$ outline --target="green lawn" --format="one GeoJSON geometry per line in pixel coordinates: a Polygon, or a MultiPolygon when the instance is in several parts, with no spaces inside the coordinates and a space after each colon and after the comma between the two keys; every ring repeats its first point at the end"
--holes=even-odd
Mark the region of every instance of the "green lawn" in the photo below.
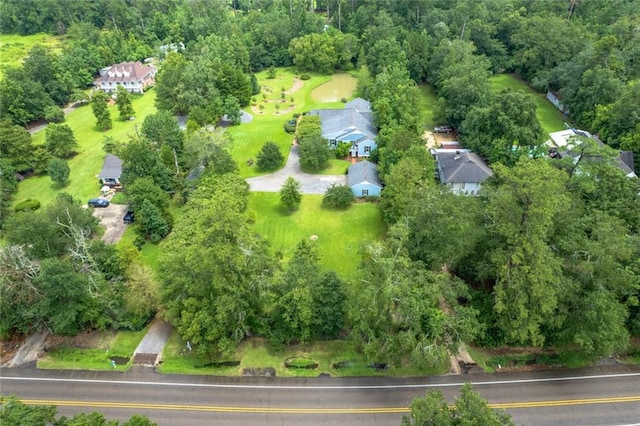
{"type": "MultiPolygon", "coordinates": [[[[302,87],[294,93],[285,95],[284,102],[281,96],[282,89],[288,90],[292,89],[294,82],[295,70],[286,68],[278,68],[276,78],[269,79],[266,71],[255,74],[261,87],[261,93],[252,98],[251,105],[244,109],[254,117],[252,123],[229,127],[228,131],[233,140],[232,149],[232,154],[238,165],[242,176],[246,178],[259,175],[265,173],[258,170],[255,164],[258,153],[265,142],[270,141],[276,143],[286,160],[294,136],[284,132],[284,123],[293,118],[293,113],[301,113],[316,108],[341,108],[345,106],[340,102],[324,103],[317,103],[311,96],[311,91],[316,87],[330,80],[332,76],[311,74],[311,79],[302,82],[302,87]],[[249,160],[253,160],[253,165],[248,164],[249,160]]],[[[333,174],[330,170],[322,173],[333,174]]]]}
{"type": "MultiPolygon", "coordinates": [[[[69,160],[70,172],[69,180],[66,186],[62,188],[52,182],[48,175],[33,177],[25,180],[19,184],[18,191],[13,200],[14,204],[29,198],[38,199],[44,207],[53,201],[59,192],[67,192],[83,202],[92,197],[98,196],[100,187],[97,177],[101,170],[105,154],[102,148],[103,138],[108,135],[119,141],[127,142],[129,135],[135,134],[135,126],[140,126],[145,117],[156,112],[154,103],[155,91],[151,90],[141,96],[132,96],[132,102],[136,119],[132,121],[119,121],[116,105],[109,107],[113,123],[113,128],[105,132],[97,131],[95,127],[95,118],[89,105],[82,106],[66,116],[65,122],[73,131],[79,145],[78,154],[69,160]]],[[[45,144],[45,129],[33,135],[34,145],[45,144]]]]}
{"type": "Polygon", "coordinates": [[[331,158],[329,162],[328,166],[324,169],[318,172],[305,170],[303,169],[306,173],[313,174],[338,175],[347,175],[347,170],[351,164],[349,161],[341,159],[335,159],[331,158]]]}
{"type": "Polygon", "coordinates": [[[160,368],[160,372],[165,373],[188,374],[201,374],[231,376],[240,376],[244,368],[274,368],[278,377],[316,377],[321,373],[328,373],[334,376],[421,376],[442,374],[449,369],[448,359],[443,359],[441,364],[435,367],[422,369],[404,368],[389,368],[385,370],[378,370],[369,367],[362,355],[357,352],[353,342],[343,340],[319,342],[311,345],[292,345],[279,350],[274,349],[266,340],[259,338],[252,338],[240,344],[234,360],[205,360],[186,350],[185,344],[178,334],[174,332],[163,352],[163,362],[160,368]],[[309,360],[318,364],[317,369],[292,369],[285,367],[285,360],[296,357],[309,360]],[[235,361],[241,364],[233,366],[214,366],[209,364],[217,361],[235,361]],[[339,368],[334,368],[334,363],[343,362],[345,367],[339,368]]]}
{"type": "Polygon", "coordinates": [[[530,93],[534,96],[537,104],[537,108],[536,115],[544,131],[547,133],[563,130],[566,119],[562,113],[556,109],[554,105],[546,98],[545,94],[539,93],[530,88],[527,83],[519,79],[515,76],[511,74],[499,74],[491,77],[490,81],[493,91],[498,91],[507,88],[514,90],[523,91],[530,93]]]}
{"type": "Polygon", "coordinates": [[[60,50],[64,41],[64,37],[41,33],[27,36],[11,34],[0,34],[0,76],[2,72],[2,69],[8,66],[16,66],[20,65],[22,61],[32,47],[38,44],[41,44],[56,52],[60,50]]]}
{"type": "MultiPolygon", "coordinates": [[[[148,330],[148,326],[139,331],[118,331],[115,335],[112,330],[101,332],[99,337],[98,342],[93,342],[92,348],[80,348],[68,346],[63,346],[50,350],[45,357],[40,358],[37,363],[37,368],[50,369],[74,369],[97,370],[113,370],[110,360],[111,357],[131,358],[137,346],[148,330]]],[[[124,371],[128,369],[132,363],[132,358],[125,364],[118,364],[115,369],[117,370],[124,371]]]]}
{"type": "Polygon", "coordinates": [[[377,204],[367,203],[358,203],[343,211],[328,210],[321,207],[322,195],[304,195],[299,209],[290,214],[281,206],[278,193],[250,193],[249,208],[255,213],[256,219],[253,229],[269,241],[273,252],[279,252],[286,262],[292,255],[299,241],[316,235],[322,265],[327,269],[334,270],[343,278],[351,278],[355,273],[360,261],[360,247],[365,242],[381,239],[384,234],[384,226],[377,204]]]}
{"type": "Polygon", "coordinates": [[[419,111],[420,121],[423,125],[425,129],[431,129],[437,124],[434,120],[434,111],[437,100],[437,97],[434,90],[432,86],[425,84],[419,86],[421,96],[419,100],[419,111]]]}

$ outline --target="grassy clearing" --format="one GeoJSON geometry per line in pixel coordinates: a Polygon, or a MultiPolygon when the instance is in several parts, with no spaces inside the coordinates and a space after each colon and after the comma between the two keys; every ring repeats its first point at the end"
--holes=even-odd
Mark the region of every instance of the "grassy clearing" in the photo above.
{"type": "MultiPolygon", "coordinates": [[[[284,123],[293,118],[293,113],[301,113],[316,108],[341,108],[345,106],[340,102],[319,103],[311,98],[311,91],[318,86],[330,80],[332,76],[320,75],[313,75],[310,80],[302,81],[302,87],[294,93],[286,94],[282,99],[281,92],[283,88],[287,91],[291,90],[294,85],[295,70],[288,69],[278,69],[275,78],[269,80],[267,71],[259,72],[256,76],[261,87],[261,93],[253,97],[250,106],[244,110],[253,115],[253,121],[250,123],[229,127],[228,131],[233,140],[231,152],[238,165],[242,176],[247,178],[265,173],[259,171],[255,163],[258,153],[265,142],[270,141],[276,143],[286,160],[294,136],[284,132],[284,123]],[[251,166],[249,160],[254,161],[251,166]]],[[[330,174],[327,170],[324,174],[330,174]]]]}
{"type": "Polygon", "coordinates": [[[421,97],[419,98],[418,111],[420,121],[423,125],[425,129],[432,129],[437,124],[434,120],[435,108],[437,101],[437,96],[432,86],[425,84],[419,86],[421,97]]]}
{"type": "Polygon", "coordinates": [[[476,363],[486,372],[493,372],[502,369],[526,369],[540,367],[558,368],[559,367],[572,369],[585,367],[593,364],[594,359],[579,352],[575,351],[565,351],[558,353],[552,351],[533,348],[531,349],[523,349],[521,353],[509,348],[505,350],[497,349],[488,349],[468,346],[468,349],[471,356],[476,363]]]}
{"type": "MultiPolygon", "coordinates": [[[[37,367],[44,369],[72,369],[95,370],[113,370],[110,359],[112,357],[131,358],[135,349],[148,330],[148,327],[138,331],[120,331],[116,334],[112,331],[108,331],[102,332],[98,342],[94,343],[92,348],[81,348],[70,346],[62,346],[49,351],[47,355],[38,360],[37,367]]],[[[117,364],[115,370],[126,371],[132,363],[132,358],[125,364],[117,364]]]]}
{"type": "Polygon", "coordinates": [[[256,220],[252,229],[270,241],[273,252],[280,252],[285,262],[291,258],[299,241],[316,234],[321,262],[324,267],[336,271],[342,278],[350,278],[355,274],[360,260],[360,246],[366,242],[381,239],[384,234],[384,227],[377,204],[368,203],[357,203],[344,211],[326,210],[321,207],[322,195],[304,195],[298,211],[290,213],[281,206],[278,193],[250,193],[249,207],[255,214],[256,220]]]}
{"type": "Polygon", "coordinates": [[[440,365],[431,368],[417,369],[401,368],[391,368],[380,370],[371,367],[356,350],[354,343],[350,341],[327,341],[305,346],[299,345],[288,346],[281,350],[274,349],[265,339],[254,338],[244,342],[240,345],[233,360],[205,360],[186,350],[185,344],[175,331],[163,351],[163,362],[160,368],[161,373],[222,375],[227,376],[240,376],[244,368],[274,368],[278,377],[316,377],[322,373],[328,373],[334,376],[389,376],[434,375],[441,374],[449,368],[445,359],[440,365]],[[285,360],[293,358],[311,361],[319,366],[315,369],[291,368],[285,367],[285,360]],[[241,363],[236,366],[217,366],[205,365],[224,361],[235,361],[241,363]],[[341,368],[335,368],[337,363],[342,363],[341,368]]]}
{"type": "Polygon", "coordinates": [[[536,114],[544,131],[548,133],[559,131],[564,129],[564,124],[567,119],[561,112],[557,110],[553,104],[546,98],[545,94],[537,93],[523,81],[511,74],[499,74],[491,77],[490,80],[492,88],[495,92],[507,88],[519,91],[524,91],[532,94],[535,98],[537,106],[536,114]]]}
{"type": "MultiPolygon", "coordinates": [[[[89,105],[82,106],[66,116],[65,122],[73,131],[79,146],[77,155],[69,160],[70,174],[68,184],[61,188],[52,182],[48,175],[28,178],[19,184],[18,191],[13,200],[14,204],[29,198],[38,199],[44,207],[53,201],[58,193],[65,191],[83,202],[89,198],[99,196],[100,185],[97,176],[101,170],[105,154],[102,147],[104,137],[109,136],[119,141],[127,141],[130,135],[135,134],[135,126],[140,126],[145,117],[156,112],[154,103],[155,91],[151,90],[144,95],[132,97],[132,102],[136,117],[136,121],[119,121],[116,105],[108,106],[113,120],[113,128],[105,132],[95,130],[95,118],[89,105]]],[[[33,141],[35,145],[45,144],[45,129],[33,135],[33,141]]]]}
{"type": "Polygon", "coordinates": [[[223,366],[217,367],[205,365],[212,361],[199,357],[192,351],[188,351],[186,347],[186,343],[175,330],[170,337],[163,351],[162,357],[162,361],[158,369],[162,373],[189,374],[203,374],[228,376],[239,375],[239,371],[238,367],[228,366],[223,366]]]}
{"type": "Polygon", "coordinates": [[[16,66],[20,65],[30,49],[38,44],[44,45],[51,51],[57,52],[61,50],[65,38],[61,36],[53,36],[48,34],[41,33],[27,36],[11,34],[0,34],[0,76],[3,68],[10,66],[16,66]]]}

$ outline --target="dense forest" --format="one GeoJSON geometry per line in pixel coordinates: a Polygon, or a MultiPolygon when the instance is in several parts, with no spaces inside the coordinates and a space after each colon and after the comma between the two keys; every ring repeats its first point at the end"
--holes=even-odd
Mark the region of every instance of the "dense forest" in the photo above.
{"type": "Polygon", "coordinates": [[[35,47],[21,66],[6,69],[0,84],[0,167],[4,207],[17,187],[12,172],[42,169],[50,157],[66,157],[70,152],[33,146],[23,126],[51,115],[69,102],[81,100],[100,67],[160,55],[163,60],[155,88],[158,113],[145,118],[140,133],[128,141],[112,141],[106,149],[124,159],[123,181],[140,217],[141,241],[161,241],[161,293],[149,290],[150,273],[136,262],[136,255],[91,241],[98,225],[69,197],[39,211],[2,215],[7,244],[0,253],[3,279],[0,332],[5,335],[44,326],[65,334],[87,327],[137,327],[160,306],[182,336],[204,355],[225,359],[245,337],[261,335],[278,344],[340,338],[353,339],[368,359],[393,364],[433,365],[462,341],[489,346],[508,345],[550,347],[597,357],[627,350],[632,335],[640,335],[640,187],[637,179],[628,178],[614,166],[615,150],[640,151],[640,4],[630,0],[314,0],[167,0],[43,1],[1,0],[0,26],[3,33],[66,35],[61,53],[35,47]],[[386,240],[364,244],[358,277],[348,282],[334,272],[322,270],[314,244],[301,240],[291,261],[284,265],[268,250],[268,242],[251,230],[247,187],[229,153],[226,135],[197,130],[247,105],[259,89],[253,72],[290,65],[301,72],[332,73],[339,70],[358,73],[358,94],[371,101],[379,132],[374,159],[385,186],[378,206],[388,228],[386,240]],[[455,196],[433,180],[433,161],[420,137],[425,127],[416,114],[421,84],[430,84],[437,94],[436,121],[457,127],[461,143],[487,159],[495,174],[477,197],[455,196]],[[585,161],[557,160],[537,155],[546,139],[529,93],[491,90],[489,77],[512,72],[539,92],[553,91],[562,99],[572,125],[598,135],[608,146],[583,145],[585,161]],[[188,133],[180,132],[172,116],[189,115],[188,133]],[[161,55],[159,45],[184,43],[184,50],[161,55]],[[167,210],[171,196],[183,206],[175,219],[167,210]],[[63,315],[53,310],[60,302],[74,307],[63,315]],[[67,219],[56,210],[67,207],[67,219]]]}

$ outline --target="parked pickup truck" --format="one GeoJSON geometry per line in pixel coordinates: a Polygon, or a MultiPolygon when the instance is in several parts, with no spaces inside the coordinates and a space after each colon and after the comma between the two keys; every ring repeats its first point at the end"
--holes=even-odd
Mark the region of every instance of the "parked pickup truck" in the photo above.
{"type": "Polygon", "coordinates": [[[434,133],[450,133],[454,131],[453,127],[445,125],[441,126],[437,126],[433,128],[434,133]]]}

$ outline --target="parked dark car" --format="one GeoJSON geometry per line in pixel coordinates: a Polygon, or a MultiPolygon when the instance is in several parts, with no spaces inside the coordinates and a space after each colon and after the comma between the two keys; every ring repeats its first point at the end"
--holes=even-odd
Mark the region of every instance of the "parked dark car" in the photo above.
{"type": "Polygon", "coordinates": [[[434,127],[434,132],[437,133],[450,133],[454,131],[453,127],[445,125],[441,126],[438,126],[434,127]]]}
{"type": "Polygon", "coordinates": [[[109,201],[105,199],[99,198],[93,198],[88,201],[88,205],[91,206],[98,208],[105,208],[109,206],[109,201]]]}
{"type": "Polygon", "coordinates": [[[134,222],[135,220],[135,213],[131,211],[127,211],[123,218],[123,222],[126,224],[130,224],[134,222]]]}

